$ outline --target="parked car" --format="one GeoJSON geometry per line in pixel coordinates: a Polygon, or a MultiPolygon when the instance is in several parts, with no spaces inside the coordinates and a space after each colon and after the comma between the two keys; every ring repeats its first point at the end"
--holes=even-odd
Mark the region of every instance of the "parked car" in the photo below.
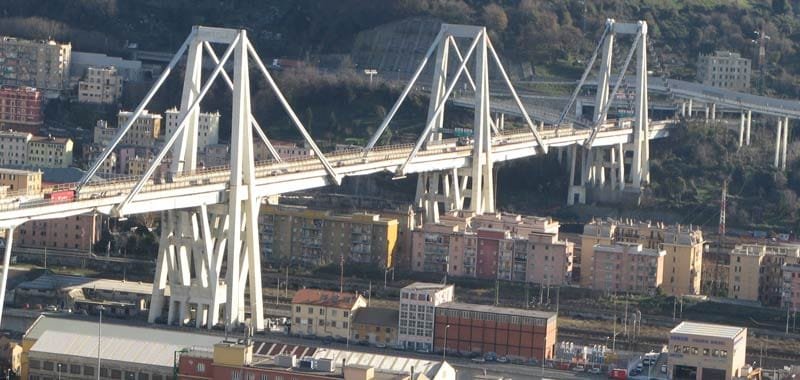
{"type": "Polygon", "coordinates": [[[57,306],[53,305],[47,305],[45,309],[46,311],[53,312],[58,311],[58,310],[57,306]]]}
{"type": "Polygon", "coordinates": [[[572,368],[573,371],[578,372],[585,372],[585,366],[579,364],[572,368]]]}
{"type": "Polygon", "coordinates": [[[484,355],[484,359],[487,361],[496,361],[497,359],[497,354],[493,352],[489,352],[484,355]]]}
{"type": "Polygon", "coordinates": [[[590,373],[598,375],[601,374],[601,371],[600,367],[594,367],[589,370],[590,373]]]}
{"type": "Polygon", "coordinates": [[[375,346],[376,348],[380,348],[383,349],[387,347],[388,346],[384,343],[376,343],[375,346]]]}
{"type": "Polygon", "coordinates": [[[476,358],[472,358],[471,361],[477,363],[484,363],[487,361],[482,357],[474,357],[476,358]]]}
{"type": "Polygon", "coordinates": [[[660,369],[661,373],[662,373],[666,374],[667,372],[667,366],[666,364],[662,364],[660,369]]]}
{"type": "Polygon", "coordinates": [[[497,358],[497,362],[500,363],[508,363],[509,361],[509,359],[505,356],[501,356],[497,358]]]}

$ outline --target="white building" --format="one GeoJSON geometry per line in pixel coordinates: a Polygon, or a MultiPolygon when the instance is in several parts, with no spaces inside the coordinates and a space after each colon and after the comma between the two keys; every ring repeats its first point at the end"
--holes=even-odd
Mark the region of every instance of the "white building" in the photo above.
{"type": "Polygon", "coordinates": [[[717,380],[732,380],[742,375],[741,371],[746,364],[745,357],[747,342],[747,328],[703,323],[683,322],[671,330],[669,339],[668,378],[672,379],[717,380]]]}
{"type": "MultiPolygon", "coordinates": [[[[198,133],[198,141],[197,147],[199,152],[203,152],[206,146],[218,144],[219,140],[219,122],[220,116],[219,112],[209,113],[201,113],[199,114],[198,133]]],[[[169,139],[177,128],[180,121],[180,111],[173,107],[165,112],[166,128],[165,139],[169,139]]]]}
{"type": "Polygon", "coordinates": [[[717,51],[712,55],[700,55],[697,64],[697,79],[704,84],[707,85],[739,91],[746,91],[750,88],[751,66],[751,60],[746,58],[742,58],[740,54],[727,51],[717,51]]]}
{"type": "Polygon", "coordinates": [[[78,88],[78,101],[83,103],[106,104],[115,104],[122,95],[122,76],[118,74],[117,70],[114,66],[98,68],[91,67],[87,68],[84,80],[79,81],[78,88]]]}
{"type": "Polygon", "coordinates": [[[32,139],[33,135],[29,133],[10,131],[0,131],[0,166],[17,165],[26,165],[27,161],[27,148],[28,142],[32,139]]]}
{"type": "Polygon", "coordinates": [[[409,349],[427,351],[432,351],[434,338],[433,331],[434,327],[435,307],[441,304],[453,301],[454,295],[454,286],[439,284],[416,282],[402,288],[400,296],[400,311],[398,335],[398,343],[409,349]]]}

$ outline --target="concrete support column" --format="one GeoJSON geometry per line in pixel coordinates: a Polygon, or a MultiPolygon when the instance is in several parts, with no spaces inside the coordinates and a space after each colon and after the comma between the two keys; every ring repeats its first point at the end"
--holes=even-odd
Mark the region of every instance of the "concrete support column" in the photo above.
{"type": "Polygon", "coordinates": [[[708,104],[706,104],[705,107],[705,123],[707,124],[709,120],[709,113],[710,109],[708,104]]]}
{"type": "Polygon", "coordinates": [[[625,151],[622,143],[620,143],[617,150],[619,155],[619,189],[624,191],[625,185],[625,151]]]}
{"type": "Polygon", "coordinates": [[[688,117],[691,119],[693,115],[693,99],[689,99],[688,102],[688,117]]]}
{"type": "Polygon", "coordinates": [[[574,198],[572,190],[575,184],[576,159],[577,153],[577,145],[572,145],[567,148],[568,150],[569,163],[568,163],[570,170],[568,190],[568,194],[567,205],[574,205],[574,198]]]}
{"type": "Polygon", "coordinates": [[[782,132],[782,120],[779,119],[777,124],[776,137],[775,145],[774,166],[776,168],[780,167],[779,166],[780,153],[782,132]]]}
{"type": "Polygon", "coordinates": [[[748,110],[746,114],[746,122],[745,143],[748,147],[750,145],[751,125],[752,110],[748,110]]]}
{"type": "Polygon", "coordinates": [[[609,189],[614,190],[618,188],[617,161],[616,147],[611,147],[609,150],[610,177],[609,189]]]}
{"type": "Polygon", "coordinates": [[[782,151],[781,170],[785,171],[787,162],[788,144],[788,137],[790,130],[789,120],[787,116],[785,119],[784,117],[783,128],[782,151]]]}
{"type": "Polygon", "coordinates": [[[606,149],[598,149],[596,153],[595,161],[595,165],[597,169],[596,176],[596,182],[598,186],[603,187],[605,184],[605,176],[606,160],[605,155],[606,149]]]}
{"type": "Polygon", "coordinates": [[[711,105],[711,120],[712,122],[716,122],[716,105],[717,104],[713,103],[711,105]]]}
{"type": "Polygon", "coordinates": [[[686,102],[682,101],[681,104],[680,116],[684,118],[686,117],[686,102]]]}
{"type": "Polygon", "coordinates": [[[745,114],[743,110],[740,115],[739,136],[738,143],[738,147],[741,148],[742,147],[744,142],[745,124],[745,114]]]}
{"type": "Polygon", "coordinates": [[[12,227],[5,230],[6,236],[6,243],[5,247],[3,260],[2,281],[0,284],[0,321],[2,321],[2,313],[3,313],[7,284],[8,275],[10,263],[11,250],[13,241],[14,228],[12,227]]]}

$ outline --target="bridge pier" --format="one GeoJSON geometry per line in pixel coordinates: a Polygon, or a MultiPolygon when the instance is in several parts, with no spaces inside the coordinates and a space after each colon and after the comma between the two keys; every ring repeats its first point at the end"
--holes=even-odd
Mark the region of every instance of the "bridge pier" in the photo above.
{"type": "Polygon", "coordinates": [[[746,117],[746,122],[745,143],[748,147],[750,144],[751,126],[752,110],[747,110],[746,117]]]}
{"type": "Polygon", "coordinates": [[[780,166],[781,151],[782,145],[782,136],[783,132],[782,125],[782,120],[778,119],[777,123],[776,134],[775,146],[774,163],[774,167],[777,168],[780,166]]]}
{"type": "Polygon", "coordinates": [[[745,131],[746,115],[744,111],[741,111],[740,116],[739,132],[738,143],[738,147],[741,148],[743,146],[745,137],[745,131]]]}
{"type": "Polygon", "coordinates": [[[690,120],[693,116],[693,99],[690,98],[688,101],[688,117],[690,120]]]}

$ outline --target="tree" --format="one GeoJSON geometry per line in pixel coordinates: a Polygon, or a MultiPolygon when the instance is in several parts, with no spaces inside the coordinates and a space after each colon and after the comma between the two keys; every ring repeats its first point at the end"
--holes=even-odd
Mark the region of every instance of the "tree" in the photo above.
{"type": "Polygon", "coordinates": [[[508,17],[504,9],[500,6],[494,3],[492,3],[483,7],[483,13],[482,17],[483,21],[487,28],[493,31],[498,33],[503,31],[507,28],[508,24],[508,17]]]}

